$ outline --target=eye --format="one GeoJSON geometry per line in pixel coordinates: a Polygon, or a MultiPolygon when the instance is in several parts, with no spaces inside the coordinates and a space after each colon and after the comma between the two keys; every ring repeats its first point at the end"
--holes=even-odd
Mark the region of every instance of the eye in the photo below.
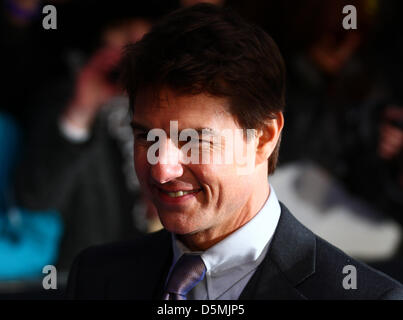
{"type": "Polygon", "coordinates": [[[178,143],[183,144],[189,144],[187,143],[192,142],[193,144],[197,143],[198,145],[200,142],[200,140],[196,138],[192,139],[192,137],[190,136],[186,136],[186,139],[185,140],[181,139],[182,140],[178,143]]]}
{"type": "Polygon", "coordinates": [[[200,139],[191,139],[189,136],[185,142],[186,143],[192,142],[193,144],[198,145],[207,145],[211,144],[211,141],[210,140],[200,139]]]}
{"type": "Polygon", "coordinates": [[[199,144],[211,144],[213,143],[209,140],[207,140],[199,139],[199,144]]]}
{"type": "Polygon", "coordinates": [[[141,144],[147,143],[147,133],[143,131],[135,131],[133,134],[134,138],[134,142],[141,143],[143,143],[141,144]]]}

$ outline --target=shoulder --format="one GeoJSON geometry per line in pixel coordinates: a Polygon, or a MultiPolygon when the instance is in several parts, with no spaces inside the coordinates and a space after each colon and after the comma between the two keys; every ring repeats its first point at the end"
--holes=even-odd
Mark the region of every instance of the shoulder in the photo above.
{"type": "Polygon", "coordinates": [[[159,230],[161,231],[139,236],[133,240],[116,242],[100,245],[92,246],[85,249],[77,256],[76,260],[80,260],[81,264],[95,265],[99,266],[100,261],[105,262],[109,261],[112,263],[117,263],[137,258],[148,254],[148,252],[161,248],[161,244],[167,244],[170,240],[170,236],[168,232],[164,230],[159,230]]]}
{"type": "Polygon", "coordinates": [[[308,299],[403,299],[403,287],[400,283],[383,273],[351,257],[325,240],[316,235],[296,219],[282,203],[282,212],[276,235],[274,252],[272,256],[276,261],[280,269],[300,293],[308,299]]]}
{"type": "MultiPolygon", "coordinates": [[[[335,247],[320,237],[316,236],[316,257],[314,282],[325,284],[327,289],[321,293],[321,299],[325,298],[334,299],[403,299],[403,287],[400,283],[383,273],[373,268],[362,262],[351,257],[339,249],[335,247]]],[[[309,279],[307,279],[307,284],[309,284],[309,279]]]]}
{"type": "Polygon", "coordinates": [[[170,235],[165,229],[155,233],[144,235],[130,241],[120,242],[89,247],[81,252],[76,258],[70,270],[66,294],[68,299],[106,299],[114,292],[118,293],[126,288],[126,284],[131,280],[133,285],[139,285],[143,279],[134,275],[139,274],[144,274],[156,267],[155,261],[164,261],[168,258],[170,250],[170,235]],[[112,290],[111,284],[118,284],[116,290],[112,290]]]}

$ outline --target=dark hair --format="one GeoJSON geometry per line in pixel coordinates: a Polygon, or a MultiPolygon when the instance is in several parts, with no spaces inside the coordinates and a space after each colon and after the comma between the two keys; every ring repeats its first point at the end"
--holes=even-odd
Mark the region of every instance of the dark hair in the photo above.
{"type": "MultiPolygon", "coordinates": [[[[283,110],[285,103],[285,66],[278,48],[270,36],[258,27],[247,23],[231,11],[207,4],[199,4],[192,7],[180,9],[168,15],[137,43],[128,45],[121,64],[123,85],[128,93],[131,111],[134,110],[137,93],[144,88],[152,88],[158,91],[164,86],[183,94],[191,94],[208,93],[215,96],[228,98],[231,112],[241,127],[258,129],[262,128],[267,120],[275,118],[276,113],[283,110]]],[[[279,141],[269,160],[269,174],[274,171],[278,157],[279,141]]]]}

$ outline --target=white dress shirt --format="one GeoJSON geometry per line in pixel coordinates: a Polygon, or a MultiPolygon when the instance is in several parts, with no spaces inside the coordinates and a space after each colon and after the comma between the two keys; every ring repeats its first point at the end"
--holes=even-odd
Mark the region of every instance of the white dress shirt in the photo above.
{"type": "MultiPolygon", "coordinates": [[[[206,275],[203,280],[196,285],[189,293],[187,297],[190,300],[237,300],[255,271],[266,255],[269,248],[270,242],[278,223],[280,217],[281,209],[273,188],[270,185],[270,194],[261,210],[247,223],[224,239],[207,250],[199,253],[206,267],[206,275]]],[[[173,250],[173,261],[171,270],[182,254],[192,252],[172,234],[173,250]]]]}

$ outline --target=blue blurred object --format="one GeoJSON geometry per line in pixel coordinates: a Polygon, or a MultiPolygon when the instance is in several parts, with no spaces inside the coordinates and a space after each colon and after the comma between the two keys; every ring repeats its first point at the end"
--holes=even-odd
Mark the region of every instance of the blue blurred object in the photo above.
{"type": "Polygon", "coordinates": [[[57,259],[59,245],[63,230],[61,216],[55,211],[46,211],[42,212],[34,211],[18,208],[12,208],[7,215],[0,215],[0,280],[18,280],[40,276],[42,273],[42,268],[46,265],[55,263],[57,259]]]}
{"type": "Polygon", "coordinates": [[[21,130],[15,120],[10,116],[4,113],[0,113],[0,280],[19,280],[38,276],[42,274],[42,268],[46,265],[55,263],[57,259],[60,240],[62,235],[63,227],[62,220],[58,212],[53,210],[43,211],[32,211],[19,207],[14,204],[14,199],[12,189],[13,173],[18,160],[22,143],[22,137],[21,130]]]}
{"type": "Polygon", "coordinates": [[[12,179],[12,176],[21,146],[21,130],[15,120],[9,115],[0,112],[0,214],[6,212],[7,209],[11,200],[10,184],[12,179]]]}

